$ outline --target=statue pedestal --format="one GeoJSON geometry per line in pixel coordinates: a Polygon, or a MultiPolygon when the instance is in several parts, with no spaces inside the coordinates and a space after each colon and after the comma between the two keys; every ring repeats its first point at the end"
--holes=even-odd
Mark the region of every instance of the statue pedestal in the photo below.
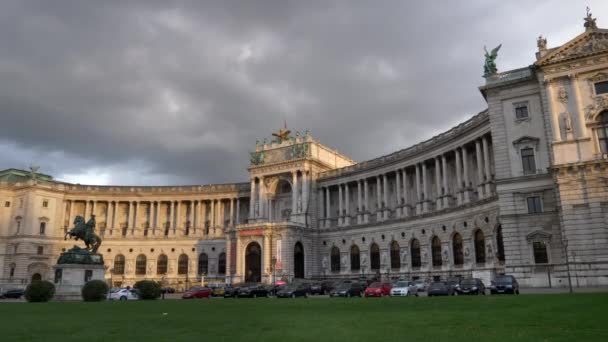
{"type": "Polygon", "coordinates": [[[92,280],[100,280],[105,281],[104,275],[105,273],[105,266],[101,264],[58,264],[54,266],[55,272],[55,282],[56,290],[54,298],[56,300],[62,301],[71,300],[82,300],[81,291],[85,283],[92,280]]]}

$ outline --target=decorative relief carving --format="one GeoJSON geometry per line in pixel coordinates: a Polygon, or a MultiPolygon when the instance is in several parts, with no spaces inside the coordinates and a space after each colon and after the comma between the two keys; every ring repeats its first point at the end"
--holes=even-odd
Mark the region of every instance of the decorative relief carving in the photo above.
{"type": "Polygon", "coordinates": [[[560,86],[562,87],[559,87],[557,97],[558,101],[564,104],[566,104],[568,101],[568,93],[565,87],[564,86],[560,86]]]}
{"type": "Polygon", "coordinates": [[[594,32],[583,38],[582,41],[573,43],[571,46],[567,46],[560,49],[562,51],[559,51],[540,63],[538,64],[544,65],[581,57],[599,52],[608,50],[608,33],[594,32]]]}
{"type": "Polygon", "coordinates": [[[593,122],[594,118],[595,115],[600,112],[606,109],[608,109],[608,96],[604,96],[600,95],[601,96],[595,96],[593,99],[594,103],[587,106],[585,110],[585,118],[587,123],[589,123],[593,122]]]}

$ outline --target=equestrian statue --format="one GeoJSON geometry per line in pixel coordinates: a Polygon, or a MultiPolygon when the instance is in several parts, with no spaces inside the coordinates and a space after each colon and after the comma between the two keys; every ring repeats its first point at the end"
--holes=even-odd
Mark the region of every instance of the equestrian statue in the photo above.
{"type": "Polygon", "coordinates": [[[95,215],[91,215],[91,217],[88,222],[85,223],[84,217],[80,216],[76,216],[74,220],[74,228],[67,232],[64,238],[66,240],[73,237],[76,241],[79,240],[83,240],[86,246],[86,250],[90,251],[92,253],[96,253],[102,242],[101,238],[94,232],[96,223],[95,219],[95,215]]]}

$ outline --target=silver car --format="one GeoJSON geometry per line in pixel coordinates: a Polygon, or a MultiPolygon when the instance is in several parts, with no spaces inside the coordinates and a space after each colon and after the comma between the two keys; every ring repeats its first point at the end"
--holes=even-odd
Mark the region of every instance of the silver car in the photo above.
{"type": "Polygon", "coordinates": [[[425,292],[427,289],[428,284],[423,280],[422,280],[418,279],[420,280],[415,280],[413,283],[417,288],[418,291],[425,292]]]}
{"type": "Polygon", "coordinates": [[[396,281],[398,282],[394,283],[391,289],[390,294],[392,296],[418,296],[418,289],[416,285],[412,282],[406,281],[396,281]]]}

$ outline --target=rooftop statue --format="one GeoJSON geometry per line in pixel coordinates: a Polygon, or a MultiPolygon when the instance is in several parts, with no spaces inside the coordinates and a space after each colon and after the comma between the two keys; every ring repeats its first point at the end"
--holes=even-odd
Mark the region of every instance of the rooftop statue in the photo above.
{"type": "Polygon", "coordinates": [[[584,19],[585,23],[584,22],[584,27],[588,30],[597,29],[596,19],[592,17],[592,14],[589,7],[587,7],[586,10],[587,11],[587,15],[584,19]]]}
{"type": "Polygon", "coordinates": [[[485,56],[484,73],[483,77],[489,77],[496,74],[497,73],[497,69],[495,61],[497,57],[497,54],[502,45],[503,44],[500,44],[489,53],[488,52],[485,46],[484,45],[485,56]]]}
{"type": "Polygon", "coordinates": [[[62,253],[57,263],[76,263],[89,264],[103,262],[97,251],[101,244],[102,240],[94,231],[96,223],[95,219],[95,215],[92,215],[89,221],[85,223],[84,217],[78,215],[74,220],[74,228],[67,232],[64,238],[66,241],[68,237],[83,240],[86,246],[84,249],[77,246],[64,253],[62,253]]]}

